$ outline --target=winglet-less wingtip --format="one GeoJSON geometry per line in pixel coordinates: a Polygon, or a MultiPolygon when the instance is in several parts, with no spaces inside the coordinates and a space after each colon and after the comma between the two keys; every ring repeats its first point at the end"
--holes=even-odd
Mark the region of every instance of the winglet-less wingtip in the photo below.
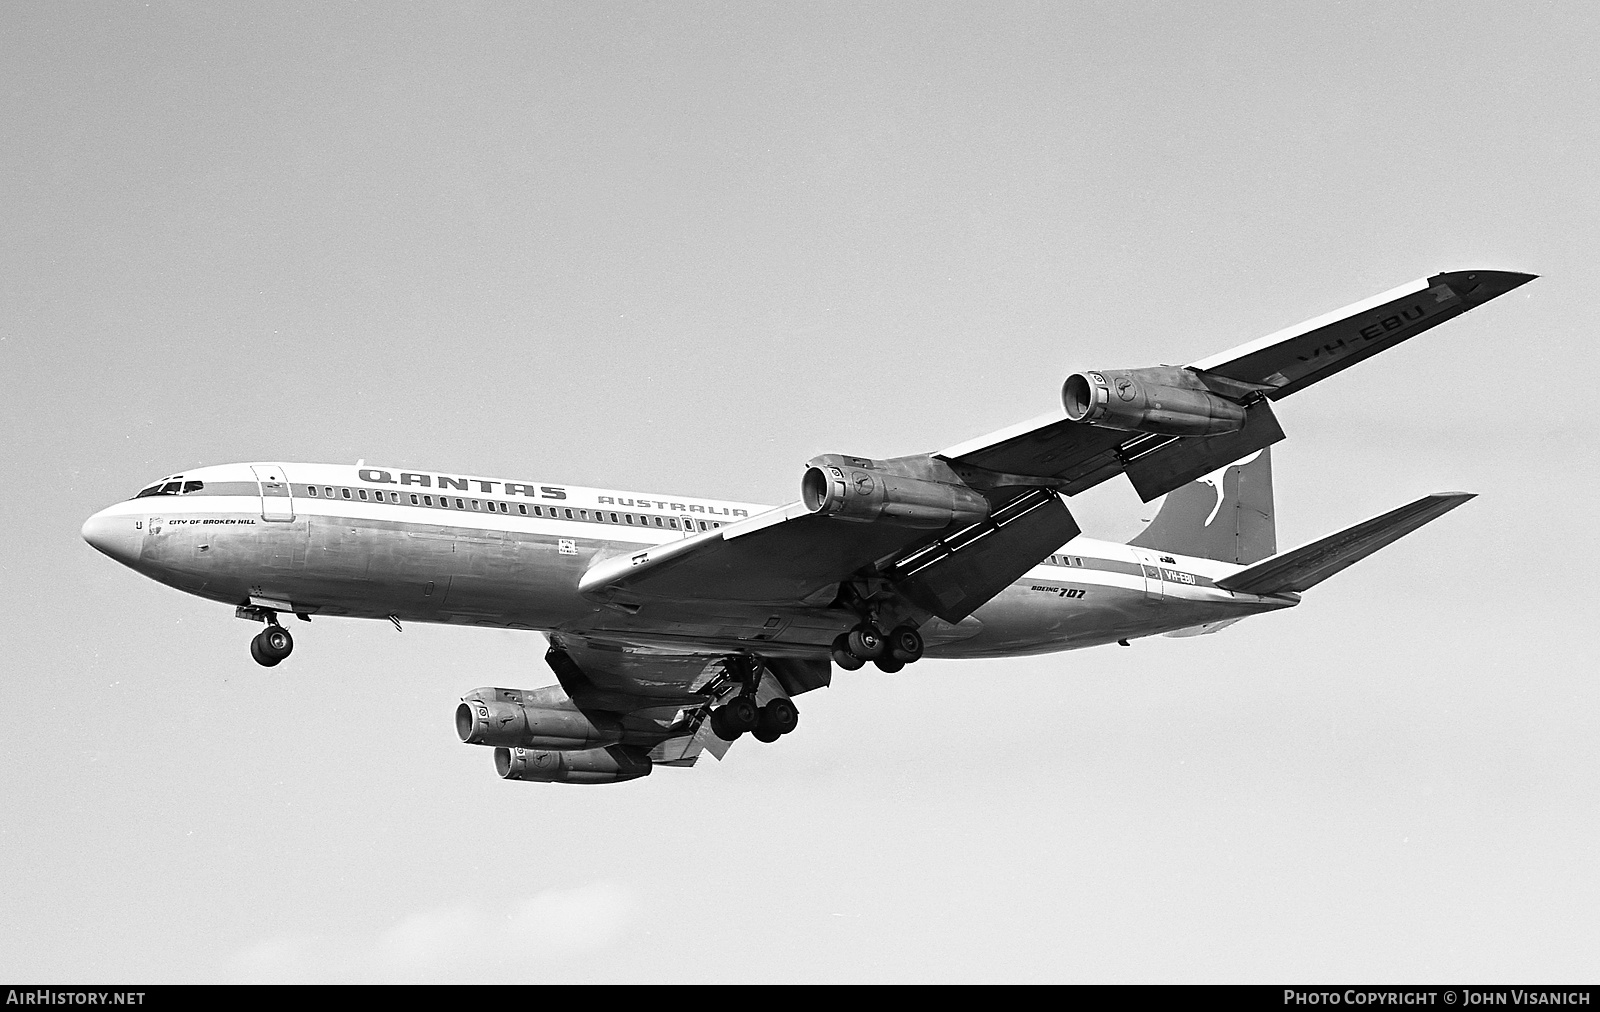
{"type": "Polygon", "coordinates": [[[1431,284],[1445,283],[1465,301],[1475,305],[1488,301],[1536,279],[1538,275],[1516,272],[1479,270],[1475,271],[1445,272],[1429,279],[1431,284]]]}

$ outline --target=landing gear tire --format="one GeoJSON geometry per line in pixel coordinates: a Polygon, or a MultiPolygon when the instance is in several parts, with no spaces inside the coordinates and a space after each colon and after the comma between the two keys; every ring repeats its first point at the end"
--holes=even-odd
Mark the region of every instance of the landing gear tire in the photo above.
{"type": "Polygon", "coordinates": [[[865,661],[851,653],[848,644],[848,634],[842,634],[833,641],[831,652],[833,663],[845,670],[854,671],[864,666],[865,661]]]}
{"type": "Polygon", "coordinates": [[[902,625],[893,630],[888,637],[888,656],[904,664],[914,663],[923,656],[925,645],[923,639],[918,631],[910,626],[902,625]]]}
{"type": "Polygon", "coordinates": [[[737,740],[743,734],[742,730],[736,730],[728,727],[727,716],[723,707],[718,707],[712,711],[710,721],[713,732],[718,738],[731,743],[737,740]]]}
{"type": "Polygon", "coordinates": [[[887,656],[877,659],[874,663],[883,671],[889,673],[894,673],[902,670],[905,666],[905,662],[887,656]]]}
{"type": "Polygon", "coordinates": [[[771,743],[776,741],[781,736],[779,732],[766,730],[759,728],[753,732],[753,737],[764,743],[771,743]]]}
{"type": "Polygon", "coordinates": [[[261,638],[259,634],[250,641],[250,652],[253,659],[259,664],[265,667],[271,667],[279,664],[282,658],[270,657],[262,652],[261,638]]]}
{"type": "Polygon", "coordinates": [[[848,633],[847,640],[848,652],[863,660],[875,660],[884,655],[886,645],[883,635],[876,627],[870,624],[861,624],[848,633]]]}
{"type": "Polygon", "coordinates": [[[751,696],[740,695],[735,697],[719,709],[725,714],[724,721],[729,730],[754,731],[760,725],[760,709],[751,696]]]}
{"type": "Polygon", "coordinates": [[[789,698],[779,697],[768,702],[761,710],[756,736],[764,741],[775,739],[794,730],[798,723],[798,710],[789,698]],[[771,739],[760,737],[764,733],[772,735],[771,739]]]}

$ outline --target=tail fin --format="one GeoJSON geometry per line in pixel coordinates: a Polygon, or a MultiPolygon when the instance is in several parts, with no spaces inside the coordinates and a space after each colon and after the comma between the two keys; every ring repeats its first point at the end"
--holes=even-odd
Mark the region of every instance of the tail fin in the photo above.
{"type": "Polygon", "coordinates": [[[1304,591],[1407,534],[1434,520],[1474,497],[1474,493],[1437,493],[1265,561],[1217,581],[1217,586],[1225,590],[1264,595],[1304,591]]]}
{"type": "Polygon", "coordinates": [[[1129,543],[1133,546],[1246,565],[1268,558],[1277,552],[1271,472],[1270,448],[1265,448],[1170,492],[1150,525],[1129,543]]]}

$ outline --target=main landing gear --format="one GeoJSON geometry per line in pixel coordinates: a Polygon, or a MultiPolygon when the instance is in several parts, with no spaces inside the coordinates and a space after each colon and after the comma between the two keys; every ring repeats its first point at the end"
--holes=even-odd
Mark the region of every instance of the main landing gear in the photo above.
{"type": "Polygon", "coordinates": [[[872,622],[864,622],[834,640],[831,651],[833,662],[845,670],[858,670],[871,660],[884,672],[896,672],[921,658],[924,652],[924,641],[916,629],[908,625],[900,625],[885,636],[872,622]]]}
{"type": "Polygon", "coordinates": [[[761,665],[758,657],[741,656],[728,659],[729,672],[741,682],[741,693],[711,711],[710,720],[712,731],[724,741],[733,742],[748,730],[759,741],[769,743],[794,730],[798,723],[798,710],[791,700],[782,696],[774,698],[763,706],[757,704],[755,696],[761,677],[761,665]]]}

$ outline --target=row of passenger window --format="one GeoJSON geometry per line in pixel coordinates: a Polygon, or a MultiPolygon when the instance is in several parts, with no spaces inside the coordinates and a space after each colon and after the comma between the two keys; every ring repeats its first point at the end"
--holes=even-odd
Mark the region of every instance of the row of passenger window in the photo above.
{"type": "Polygon", "coordinates": [[[1052,554],[1047,561],[1047,564],[1071,567],[1084,567],[1084,562],[1081,557],[1058,554],[1052,554]]]}
{"type": "MultiPolygon", "coordinates": [[[[509,504],[505,502],[419,493],[406,493],[409,505],[569,520],[686,531],[704,531],[721,527],[724,523],[685,517],[679,517],[626,513],[521,503],[509,504]]],[[[308,485],[305,492],[311,498],[334,498],[406,505],[401,492],[356,488],[308,485]]]]}

